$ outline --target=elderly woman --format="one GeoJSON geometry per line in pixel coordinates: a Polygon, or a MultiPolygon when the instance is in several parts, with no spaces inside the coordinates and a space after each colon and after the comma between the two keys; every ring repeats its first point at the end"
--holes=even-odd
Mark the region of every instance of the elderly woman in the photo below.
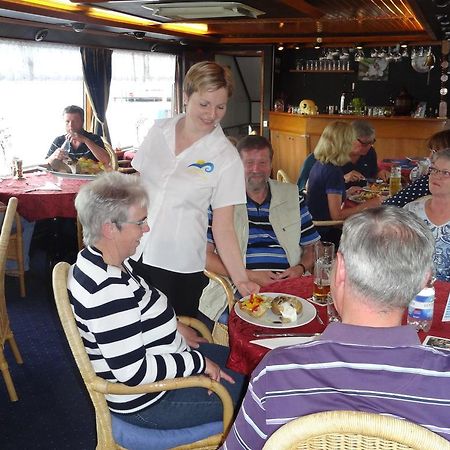
{"type": "Polygon", "coordinates": [[[435,239],[435,251],[434,260],[436,272],[436,278],[445,281],[450,282],[450,149],[444,149],[434,154],[432,158],[431,165],[429,169],[429,189],[431,193],[431,197],[423,197],[415,201],[404,206],[404,208],[415,213],[419,218],[423,219],[432,232],[435,239]]]}
{"type": "MultiPolygon", "coordinates": [[[[384,204],[402,207],[408,203],[426,195],[430,195],[429,184],[429,174],[427,173],[416,180],[407,186],[395,195],[384,201],[384,204]]],[[[439,151],[450,147],[450,129],[444,130],[434,134],[429,138],[427,143],[430,153],[430,158],[432,158],[435,153],[439,151]]]]}
{"type": "Polygon", "coordinates": [[[191,67],[184,79],[184,101],[186,112],[173,118],[157,121],[144,140],[132,163],[133,167],[139,172],[149,192],[151,203],[148,220],[152,230],[133,259],[140,259],[136,268],[139,274],[167,295],[177,314],[196,316],[198,308],[199,299],[207,281],[203,274],[207,241],[208,209],[210,204],[214,212],[212,228],[219,253],[233,281],[242,295],[258,291],[260,286],[248,280],[235,234],[233,223],[233,205],[246,203],[245,183],[242,163],[236,150],[225,136],[219,124],[226,111],[228,99],[232,93],[232,82],[230,70],[214,62],[204,61],[191,67]]]}
{"type": "MultiPolygon", "coordinates": [[[[112,382],[117,381],[133,386],[171,378],[202,373],[217,381],[223,380],[234,401],[238,400],[242,386],[242,377],[237,374],[228,374],[223,370],[227,356],[226,347],[202,343],[192,329],[177,323],[176,316],[165,295],[156,289],[134,272],[128,258],[135,252],[143,235],[150,230],[147,222],[148,196],[138,177],[113,172],[104,175],[82,187],[76,199],[75,204],[83,230],[85,247],[79,254],[69,273],[68,286],[76,320],[87,352],[97,375],[112,382]]],[[[107,401],[112,412],[121,416],[122,420],[144,427],[165,429],[189,427],[222,419],[222,407],[219,399],[214,395],[209,395],[205,389],[193,388],[166,392],[123,396],[107,395],[107,401]]]]}
{"type": "MultiPolygon", "coordinates": [[[[326,126],[314,150],[314,155],[317,161],[311,170],[308,183],[307,200],[308,207],[314,220],[343,220],[355,213],[371,207],[380,206],[381,198],[376,197],[354,207],[343,208],[343,203],[346,197],[345,181],[342,166],[349,162],[353,144],[356,138],[354,129],[350,123],[335,121],[326,126]]],[[[332,227],[321,227],[320,232],[322,239],[338,243],[341,231],[332,227]]]]}

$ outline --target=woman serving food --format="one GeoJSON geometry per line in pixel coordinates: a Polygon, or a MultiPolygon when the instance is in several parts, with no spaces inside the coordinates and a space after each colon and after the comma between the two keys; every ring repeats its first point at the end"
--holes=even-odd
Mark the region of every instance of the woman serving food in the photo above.
{"type": "MultiPolygon", "coordinates": [[[[91,362],[97,375],[109,381],[117,381],[133,386],[149,383],[160,380],[203,373],[217,381],[223,381],[236,405],[239,398],[244,377],[224,369],[228,354],[227,347],[203,343],[193,330],[177,322],[173,309],[167,302],[167,297],[136,274],[129,262],[129,256],[134,254],[143,235],[149,231],[147,223],[148,196],[138,177],[113,172],[99,176],[96,180],[83,186],[76,198],[75,204],[83,230],[83,238],[86,246],[78,255],[76,263],[70,269],[68,280],[69,294],[77,324],[91,362]]],[[[190,427],[222,419],[222,404],[217,396],[208,394],[206,389],[190,388],[172,391],[132,395],[106,395],[109,408],[123,420],[143,427],[167,429],[190,427]]]]}
{"type": "Polygon", "coordinates": [[[232,82],[230,70],[214,62],[205,61],[193,65],[185,76],[183,88],[186,113],[173,118],[157,121],[144,140],[132,162],[133,167],[139,172],[150,196],[149,223],[153,231],[143,240],[139,250],[133,258],[137,260],[136,269],[140,275],[167,295],[177,313],[196,317],[201,293],[207,282],[203,274],[206,256],[208,209],[210,205],[214,211],[212,229],[217,249],[236,287],[243,296],[259,291],[259,286],[248,279],[234,231],[233,218],[234,204],[246,203],[245,183],[242,163],[236,150],[223,133],[219,123],[225,114],[228,100],[232,93],[232,82]]]}

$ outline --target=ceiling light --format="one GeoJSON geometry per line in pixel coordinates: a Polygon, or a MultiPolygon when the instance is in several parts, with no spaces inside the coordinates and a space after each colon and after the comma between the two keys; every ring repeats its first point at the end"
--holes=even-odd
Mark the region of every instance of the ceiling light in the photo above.
{"type": "Polygon", "coordinates": [[[34,39],[36,42],[40,42],[42,41],[47,37],[48,33],[49,30],[46,28],[38,30],[35,34],[34,39]]]}
{"type": "Polygon", "coordinates": [[[296,44],[294,47],[295,50],[299,50],[300,49],[300,45],[296,44]]]}
{"type": "Polygon", "coordinates": [[[320,49],[321,48],[321,44],[320,43],[317,43],[314,45],[314,49],[320,49]]]}
{"type": "Polygon", "coordinates": [[[362,44],[356,44],[355,47],[357,50],[362,50],[363,48],[362,44]]]}
{"type": "Polygon", "coordinates": [[[284,47],[282,43],[280,43],[277,48],[278,51],[283,51],[284,49],[284,47]]]}
{"type": "Polygon", "coordinates": [[[133,31],[133,35],[136,39],[140,40],[144,38],[146,33],[141,31],[135,31],[134,33],[133,31]]]}
{"type": "Polygon", "coordinates": [[[401,43],[400,46],[402,48],[406,48],[409,46],[405,43],[401,43]]]}

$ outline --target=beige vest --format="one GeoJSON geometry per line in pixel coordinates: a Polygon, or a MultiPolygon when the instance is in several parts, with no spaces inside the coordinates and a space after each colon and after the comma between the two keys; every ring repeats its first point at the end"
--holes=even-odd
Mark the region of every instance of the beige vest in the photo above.
{"type": "MultiPolygon", "coordinates": [[[[291,267],[296,265],[300,262],[301,256],[301,248],[299,244],[301,232],[301,220],[300,216],[298,187],[290,183],[281,183],[269,178],[269,184],[271,192],[271,201],[269,209],[269,219],[279,243],[286,253],[289,263],[291,267]]],[[[204,290],[200,299],[199,310],[211,319],[216,321],[227,307],[226,295],[222,287],[218,284],[211,280],[204,290]]],[[[246,204],[241,204],[234,207],[234,224],[237,237],[241,250],[245,265],[245,256],[247,248],[249,232],[249,228],[247,208],[246,204]]]]}

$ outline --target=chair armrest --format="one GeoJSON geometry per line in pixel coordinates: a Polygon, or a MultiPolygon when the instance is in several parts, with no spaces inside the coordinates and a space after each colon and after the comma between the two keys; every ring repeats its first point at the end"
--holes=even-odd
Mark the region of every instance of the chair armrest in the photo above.
{"type": "Polygon", "coordinates": [[[234,292],[231,283],[227,277],[212,272],[205,269],[204,274],[210,279],[220,284],[225,291],[226,296],[228,305],[229,312],[231,312],[233,308],[235,303],[234,292]]]}
{"type": "Polygon", "coordinates": [[[213,338],[211,333],[205,324],[199,320],[191,317],[185,316],[177,316],[178,320],[182,323],[198,331],[201,335],[203,337],[210,343],[213,343],[213,338]]]}
{"type": "Polygon", "coordinates": [[[332,220],[314,221],[313,219],[313,222],[314,226],[318,227],[323,226],[331,226],[342,225],[344,221],[342,220],[332,220]]]}
{"type": "Polygon", "coordinates": [[[103,394],[110,394],[125,395],[150,393],[196,387],[204,388],[216,393],[222,402],[223,410],[223,419],[224,433],[228,433],[229,429],[231,428],[233,416],[233,405],[231,397],[226,388],[218,382],[206,376],[200,375],[163,380],[152,383],[135,386],[129,386],[122,383],[113,383],[96,376],[90,382],[94,390],[103,394]]]}

